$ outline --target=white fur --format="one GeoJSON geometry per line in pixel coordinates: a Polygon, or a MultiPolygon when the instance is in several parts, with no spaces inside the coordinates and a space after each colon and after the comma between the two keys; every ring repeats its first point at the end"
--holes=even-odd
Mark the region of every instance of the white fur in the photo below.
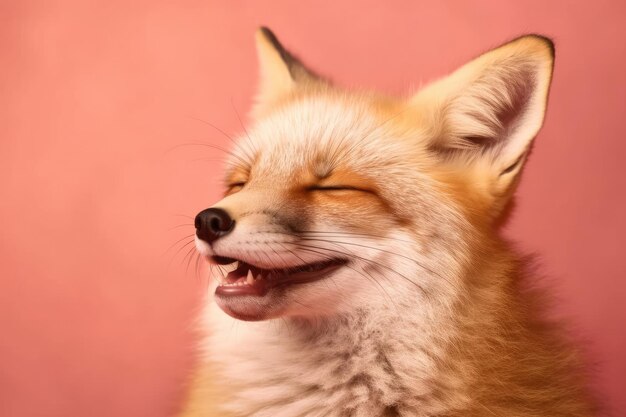
{"type": "MultiPolygon", "coordinates": [[[[209,246],[197,239],[198,250],[205,256],[214,254],[240,259],[264,268],[286,267],[321,260],[338,253],[352,261],[327,279],[291,287],[285,304],[271,305],[281,318],[259,322],[238,321],[223,313],[208,296],[203,325],[210,330],[203,346],[204,356],[219,367],[217,385],[228,386],[228,396],[219,407],[236,416],[273,417],[305,417],[434,416],[451,415],[473,403],[471,382],[481,376],[463,374],[473,367],[460,368],[457,362],[447,360],[459,336],[458,307],[464,305],[466,278],[464,274],[471,251],[467,246],[475,232],[465,215],[438,180],[426,174],[437,161],[427,149],[434,140],[449,140],[444,146],[461,148],[462,139],[479,135],[503,141],[495,176],[525,150],[542,123],[549,76],[537,81],[537,89],[529,99],[529,110],[507,128],[497,117],[499,107],[511,104],[506,69],[487,54],[419,95],[410,106],[434,113],[419,116],[432,124],[393,124],[374,111],[374,100],[364,95],[320,92],[281,104],[268,113],[239,141],[229,167],[252,167],[251,179],[243,190],[230,195],[216,204],[238,219],[235,229],[209,246]],[[410,226],[395,221],[371,235],[348,234],[334,214],[318,210],[309,215],[315,251],[302,247],[298,237],[286,232],[267,211],[289,211],[288,187],[298,177],[298,169],[316,164],[319,156],[329,159],[318,163],[340,163],[343,168],[363,174],[379,186],[377,198],[386,202],[397,219],[410,219],[410,226]],[[436,118],[445,119],[441,126],[433,127],[436,118]],[[506,135],[497,134],[506,127],[506,135]]],[[[490,302],[491,289],[474,288],[476,300],[490,302]]],[[[353,207],[350,216],[368,215],[369,207],[353,207]]],[[[273,66],[280,55],[273,52],[268,59],[273,66]]],[[[545,73],[550,67],[546,63],[539,70],[545,73]]]]}
{"type": "MultiPolygon", "coordinates": [[[[463,218],[450,207],[440,207],[423,220],[422,233],[446,237],[428,240],[428,248],[401,230],[390,230],[388,235],[379,237],[345,236],[334,239],[335,243],[315,242],[322,252],[331,254],[338,250],[353,255],[351,269],[345,268],[331,278],[292,289],[292,305],[284,314],[288,319],[251,323],[236,320],[223,313],[209,297],[204,324],[212,330],[204,346],[206,357],[219,364],[226,383],[235,387],[232,400],[223,405],[224,409],[242,416],[364,416],[381,415],[387,407],[396,407],[400,415],[421,416],[437,415],[462,406],[468,389],[455,378],[441,375],[436,365],[438,357],[443,356],[441,336],[455,337],[450,321],[452,305],[459,296],[460,283],[454,279],[460,275],[463,259],[457,255],[465,252],[459,235],[463,218]],[[434,401],[430,391],[445,388],[458,392],[450,401],[434,401]]],[[[349,101],[322,99],[297,102],[261,122],[242,139],[233,163],[263,149],[255,163],[255,175],[272,178],[276,187],[232,194],[217,205],[239,214],[252,206],[263,207],[280,197],[280,178],[288,177],[293,169],[307,162],[304,158],[315,149],[339,149],[343,163],[361,169],[365,166],[379,167],[381,180],[392,181],[390,170],[406,171],[416,179],[401,185],[404,198],[424,201],[430,197],[427,179],[420,179],[416,168],[403,166],[402,159],[411,150],[401,141],[382,141],[389,130],[377,130],[380,124],[364,107],[348,106],[349,101]]],[[[288,236],[277,235],[263,213],[245,214],[233,232],[214,243],[213,250],[220,255],[249,260],[262,266],[275,267],[320,260],[320,255],[299,251],[288,236]],[[297,258],[285,252],[285,248],[297,251],[297,258]]],[[[330,219],[319,219],[313,230],[342,232],[330,219]]],[[[206,256],[212,253],[211,247],[197,240],[198,249],[206,256]]]]}

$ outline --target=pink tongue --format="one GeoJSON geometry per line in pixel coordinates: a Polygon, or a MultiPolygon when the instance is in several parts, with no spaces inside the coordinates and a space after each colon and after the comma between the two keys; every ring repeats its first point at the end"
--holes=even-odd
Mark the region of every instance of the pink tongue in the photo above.
{"type": "MultiPolygon", "coordinates": [[[[253,296],[265,296],[271,287],[266,279],[257,279],[250,285],[222,285],[217,287],[215,293],[218,296],[242,296],[246,295],[253,296]]],[[[233,280],[233,282],[246,281],[245,277],[233,280]]]]}

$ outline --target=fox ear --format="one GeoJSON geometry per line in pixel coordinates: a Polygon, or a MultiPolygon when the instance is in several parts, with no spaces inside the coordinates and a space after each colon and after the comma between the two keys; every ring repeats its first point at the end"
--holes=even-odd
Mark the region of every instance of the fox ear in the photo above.
{"type": "Polygon", "coordinates": [[[449,76],[428,86],[413,98],[413,102],[427,107],[434,126],[433,139],[430,148],[441,157],[468,173],[473,183],[489,195],[488,207],[497,215],[506,205],[513,191],[531,145],[543,122],[554,62],[554,46],[549,39],[535,35],[526,35],[484,54],[465,65],[449,76]]]}
{"type": "Polygon", "coordinates": [[[305,67],[302,63],[283,47],[271,30],[265,27],[260,27],[256,33],[256,43],[259,65],[259,86],[255,104],[252,111],[253,115],[257,116],[278,99],[287,95],[299,86],[308,84],[318,79],[316,75],[305,67]]]}

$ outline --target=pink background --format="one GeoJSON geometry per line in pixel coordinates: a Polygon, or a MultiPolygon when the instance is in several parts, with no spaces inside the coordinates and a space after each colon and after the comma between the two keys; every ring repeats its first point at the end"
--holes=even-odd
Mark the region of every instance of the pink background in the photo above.
{"type": "Polygon", "coordinates": [[[192,232],[190,217],[219,196],[220,153],[205,147],[176,145],[199,141],[227,145],[229,140],[197,118],[211,122],[230,134],[242,131],[234,108],[245,118],[257,75],[252,33],[259,24],[267,24],[314,68],[343,84],[366,86],[396,93],[446,73],[481,51],[524,32],[538,32],[553,37],[557,45],[556,71],[546,124],[539,137],[520,190],[517,210],[506,231],[523,250],[540,253],[543,270],[560,299],[558,311],[570,317],[577,335],[587,341],[590,360],[599,373],[595,384],[617,416],[626,414],[625,258],[624,251],[626,196],[624,121],[626,114],[626,3],[600,1],[446,2],[280,1],[267,2],[165,1],[81,1],[2,1],[0,12],[0,416],[168,416],[175,410],[183,392],[181,387],[192,362],[193,322],[207,280],[196,276],[193,263],[185,275],[187,247],[177,253],[185,239],[164,255],[166,247],[192,232]]]}

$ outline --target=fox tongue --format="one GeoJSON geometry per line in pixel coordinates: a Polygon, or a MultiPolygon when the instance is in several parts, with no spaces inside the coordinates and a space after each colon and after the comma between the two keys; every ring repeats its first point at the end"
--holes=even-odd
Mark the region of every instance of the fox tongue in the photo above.
{"type": "Polygon", "coordinates": [[[251,283],[247,277],[242,277],[230,284],[224,285],[220,285],[216,288],[215,295],[240,295],[263,296],[268,292],[271,286],[267,279],[261,278],[253,279],[251,283]]]}

